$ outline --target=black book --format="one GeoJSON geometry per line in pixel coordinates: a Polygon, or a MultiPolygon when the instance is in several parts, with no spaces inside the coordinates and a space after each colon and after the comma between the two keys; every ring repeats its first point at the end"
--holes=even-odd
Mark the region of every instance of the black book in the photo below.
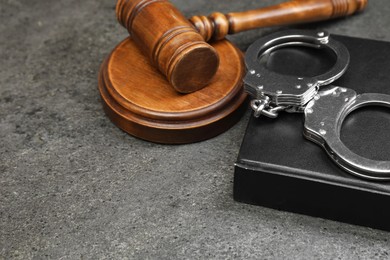
{"type": "MultiPolygon", "coordinates": [[[[234,199],[241,202],[350,223],[386,230],[390,230],[390,182],[372,182],[354,176],[341,169],[330,159],[323,148],[303,137],[304,114],[281,113],[277,119],[271,119],[264,117],[250,118],[235,167],[234,180],[234,199]]],[[[332,36],[348,48],[351,59],[346,73],[331,85],[350,88],[359,93],[379,93],[390,94],[390,43],[342,36],[332,36]]],[[[341,139],[348,148],[361,156],[376,160],[390,161],[390,108],[370,106],[353,111],[343,123],[341,139]]],[[[274,51],[267,65],[274,71],[300,76],[312,76],[325,72],[333,63],[335,58],[323,51],[292,47],[274,51]]]]}

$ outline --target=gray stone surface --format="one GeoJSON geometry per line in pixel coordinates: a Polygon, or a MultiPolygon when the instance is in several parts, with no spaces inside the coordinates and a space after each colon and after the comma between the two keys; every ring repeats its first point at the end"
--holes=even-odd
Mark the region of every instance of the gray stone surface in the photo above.
{"type": "MultiPolygon", "coordinates": [[[[249,113],[235,126],[224,134],[207,141],[186,145],[158,145],[131,137],[114,126],[103,112],[97,88],[97,75],[100,63],[115,45],[126,36],[126,31],[119,26],[114,16],[115,1],[109,0],[60,1],[42,0],[0,0],[0,259],[177,259],[242,258],[275,259],[368,259],[389,258],[390,248],[389,233],[372,229],[237,203],[232,198],[233,168],[249,113]]],[[[390,41],[390,5],[387,0],[371,0],[368,9],[363,13],[347,19],[309,25],[301,27],[326,29],[333,33],[390,41]]],[[[259,7],[281,1],[216,1],[193,1],[173,0],[186,16],[220,10],[225,12],[259,7]]],[[[273,29],[260,29],[230,37],[243,50],[257,38],[273,29]]]]}

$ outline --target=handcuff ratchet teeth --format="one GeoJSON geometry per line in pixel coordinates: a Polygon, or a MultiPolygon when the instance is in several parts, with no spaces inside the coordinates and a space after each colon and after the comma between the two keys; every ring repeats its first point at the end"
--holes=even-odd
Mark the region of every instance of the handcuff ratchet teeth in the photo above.
{"type": "Polygon", "coordinates": [[[362,157],[349,150],[342,142],[340,138],[341,127],[344,120],[351,112],[361,107],[373,105],[390,107],[390,95],[372,93],[358,94],[353,90],[329,85],[344,74],[348,66],[350,58],[347,48],[342,44],[330,37],[329,32],[319,31],[288,30],[272,34],[258,40],[251,45],[246,52],[245,61],[248,72],[244,79],[245,89],[253,98],[251,105],[255,117],[262,115],[276,119],[280,111],[304,113],[305,119],[303,135],[309,140],[314,142],[323,147],[331,159],[341,168],[354,175],[368,180],[383,181],[390,181],[390,161],[377,161],[362,157]],[[267,69],[266,64],[269,57],[273,51],[288,46],[300,46],[316,48],[327,48],[333,52],[337,58],[332,68],[324,74],[313,77],[299,77],[287,75],[283,75],[267,69]],[[325,89],[320,90],[321,86],[325,89]]]}

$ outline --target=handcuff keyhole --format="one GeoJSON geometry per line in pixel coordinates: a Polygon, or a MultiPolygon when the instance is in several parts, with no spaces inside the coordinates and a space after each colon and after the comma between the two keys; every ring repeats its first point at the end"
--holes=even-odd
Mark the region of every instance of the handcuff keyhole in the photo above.
{"type": "Polygon", "coordinates": [[[390,161],[390,155],[389,151],[390,143],[390,108],[381,106],[365,106],[354,111],[350,114],[347,117],[344,121],[341,130],[340,137],[345,146],[355,153],[363,157],[374,160],[383,161],[390,161]]]}
{"type": "Polygon", "coordinates": [[[270,70],[281,74],[294,76],[301,77],[314,77],[325,73],[329,71],[333,66],[336,62],[337,57],[332,51],[327,48],[322,48],[318,49],[309,47],[295,46],[290,46],[277,49],[271,52],[266,63],[266,67],[270,70]]]}

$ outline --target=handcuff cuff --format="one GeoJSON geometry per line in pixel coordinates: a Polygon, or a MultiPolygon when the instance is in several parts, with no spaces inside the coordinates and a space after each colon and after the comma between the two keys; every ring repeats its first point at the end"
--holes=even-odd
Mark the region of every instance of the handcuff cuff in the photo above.
{"type": "Polygon", "coordinates": [[[348,50],[344,45],[330,37],[329,32],[321,31],[288,30],[271,34],[256,41],[248,48],[245,58],[247,73],[244,79],[245,90],[253,97],[251,104],[255,117],[262,115],[275,119],[280,111],[304,113],[305,118],[303,134],[305,138],[323,147],[329,156],[339,167],[356,176],[373,181],[390,181],[390,161],[380,161],[368,159],[356,154],[346,147],[341,140],[340,133],[344,119],[353,111],[364,106],[381,106],[390,107],[390,95],[373,93],[358,94],[352,89],[329,85],[343,75],[347,69],[350,59],[348,50]],[[280,74],[267,69],[266,63],[271,53],[275,50],[291,46],[301,46],[319,49],[326,48],[335,54],[337,60],[331,69],[324,74],[312,77],[300,77],[280,74]],[[325,90],[320,89],[326,86],[325,90]]]}

